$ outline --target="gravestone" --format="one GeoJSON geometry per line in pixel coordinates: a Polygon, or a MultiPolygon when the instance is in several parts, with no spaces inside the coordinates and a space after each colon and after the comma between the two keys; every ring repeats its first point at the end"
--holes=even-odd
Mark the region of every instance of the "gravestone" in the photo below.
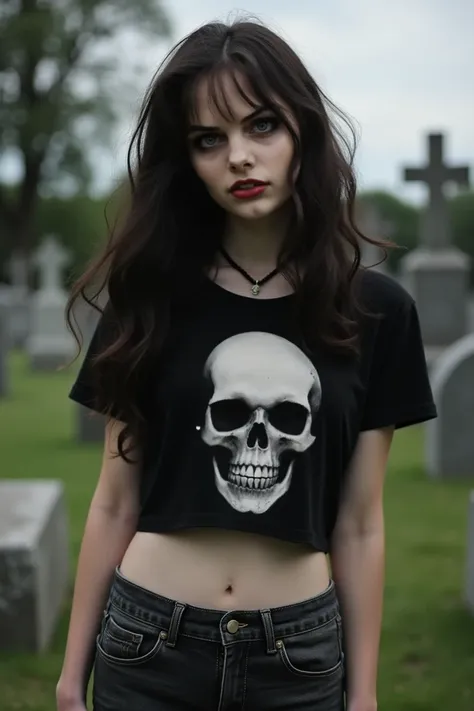
{"type": "MultiPolygon", "coordinates": [[[[383,219],[375,205],[368,202],[364,202],[358,206],[356,219],[357,225],[361,232],[369,238],[382,240],[390,238],[394,231],[392,223],[383,219]]],[[[372,268],[382,272],[387,272],[387,267],[384,250],[377,246],[361,240],[361,245],[362,255],[361,262],[363,266],[372,268]]]]}
{"type": "Polygon", "coordinates": [[[42,480],[0,480],[0,650],[39,652],[46,648],[55,629],[68,586],[68,532],[62,484],[58,481],[42,480]]]}
{"type": "Polygon", "coordinates": [[[468,167],[449,168],[445,165],[443,157],[443,134],[432,134],[428,136],[429,146],[429,163],[422,168],[406,168],[404,175],[406,181],[421,181],[427,185],[429,192],[428,203],[423,213],[420,234],[420,245],[401,260],[402,281],[417,303],[424,343],[428,348],[441,349],[453,343],[467,333],[470,258],[453,245],[447,204],[444,194],[444,185],[449,182],[467,186],[469,182],[468,167]]]}
{"type": "Polygon", "coordinates": [[[8,329],[10,334],[12,346],[16,348],[23,348],[27,340],[30,328],[30,310],[28,280],[28,274],[29,270],[27,258],[18,253],[13,253],[7,264],[7,269],[10,280],[9,294],[8,298],[9,302],[9,318],[8,329]]]}
{"type": "Polygon", "coordinates": [[[27,341],[27,349],[32,369],[40,371],[52,371],[65,364],[75,355],[75,343],[73,337],[67,328],[65,317],[65,308],[67,301],[67,295],[62,286],[62,270],[69,261],[69,254],[53,236],[47,237],[33,256],[33,264],[39,269],[39,289],[31,297],[31,313],[30,334],[27,341]]]}
{"type": "Polygon", "coordinates": [[[466,600],[469,608],[474,615],[474,490],[470,494],[468,509],[467,546],[466,582],[466,600]]]}
{"type": "Polygon", "coordinates": [[[427,422],[425,442],[428,474],[434,478],[450,479],[462,477],[472,477],[474,473],[474,334],[468,334],[444,351],[433,364],[430,376],[433,393],[438,409],[438,418],[427,422]]]}

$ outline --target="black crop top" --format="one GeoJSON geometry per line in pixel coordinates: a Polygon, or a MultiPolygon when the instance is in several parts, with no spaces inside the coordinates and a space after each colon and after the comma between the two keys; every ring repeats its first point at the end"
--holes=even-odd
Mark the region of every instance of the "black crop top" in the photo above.
{"type": "MultiPolygon", "coordinates": [[[[394,425],[397,429],[437,416],[428,378],[417,312],[412,298],[391,278],[373,271],[361,272],[363,304],[383,315],[383,319],[364,319],[361,357],[349,359],[319,351],[311,359],[305,354],[292,315],[293,295],[269,300],[236,295],[208,280],[188,316],[175,323],[161,367],[145,390],[150,433],[144,446],[141,479],[141,509],[137,529],[141,531],[164,532],[193,527],[217,527],[259,533],[289,541],[304,542],[321,551],[328,552],[345,474],[360,431],[394,425]]],[[[69,397],[95,410],[89,363],[103,326],[100,322],[69,397]]]]}

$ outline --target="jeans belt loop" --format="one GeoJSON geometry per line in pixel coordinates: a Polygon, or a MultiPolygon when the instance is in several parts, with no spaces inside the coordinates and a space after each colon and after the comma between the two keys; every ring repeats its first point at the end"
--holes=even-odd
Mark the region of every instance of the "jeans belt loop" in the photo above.
{"type": "Polygon", "coordinates": [[[269,609],[264,609],[260,611],[262,619],[265,634],[267,649],[267,653],[276,653],[275,637],[273,624],[271,616],[271,613],[269,609]]]}
{"type": "Polygon", "coordinates": [[[178,602],[175,602],[174,608],[171,619],[170,626],[168,632],[168,636],[166,640],[166,645],[169,647],[175,647],[181,619],[183,613],[185,609],[186,605],[178,602]]]}

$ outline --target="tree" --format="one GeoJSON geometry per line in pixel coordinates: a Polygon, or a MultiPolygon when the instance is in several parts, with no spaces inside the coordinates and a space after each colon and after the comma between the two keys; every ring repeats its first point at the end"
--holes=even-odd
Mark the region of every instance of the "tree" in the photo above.
{"type": "Polygon", "coordinates": [[[113,42],[127,32],[134,31],[153,39],[169,37],[170,25],[159,0],[2,0],[0,9],[0,156],[15,154],[21,159],[22,175],[13,192],[0,183],[0,235],[8,240],[7,251],[13,248],[27,254],[34,238],[39,197],[61,193],[60,186],[68,186],[69,194],[86,193],[92,175],[91,146],[111,147],[112,129],[118,118],[127,87],[117,85],[117,55],[113,56],[113,42]]]}

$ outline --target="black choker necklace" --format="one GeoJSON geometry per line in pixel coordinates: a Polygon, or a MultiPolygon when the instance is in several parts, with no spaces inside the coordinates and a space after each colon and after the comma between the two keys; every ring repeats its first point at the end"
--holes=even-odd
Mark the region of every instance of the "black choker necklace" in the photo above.
{"type": "Polygon", "coordinates": [[[261,279],[257,280],[252,277],[239,265],[233,260],[223,247],[220,247],[220,251],[228,262],[230,266],[242,274],[243,277],[252,284],[251,291],[254,296],[258,296],[259,293],[262,286],[275,276],[280,270],[280,268],[276,268],[269,273],[261,279]]]}

